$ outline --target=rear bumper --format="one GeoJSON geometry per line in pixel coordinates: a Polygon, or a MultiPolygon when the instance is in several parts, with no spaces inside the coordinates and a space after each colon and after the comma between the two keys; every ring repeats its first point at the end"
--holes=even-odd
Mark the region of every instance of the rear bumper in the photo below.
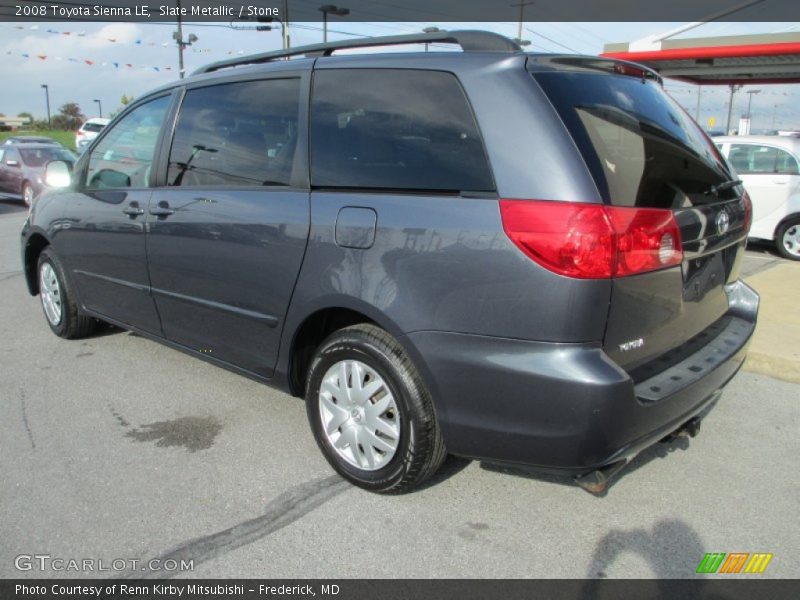
{"type": "Polygon", "coordinates": [[[737,335],[720,334],[680,364],[637,384],[595,344],[557,344],[443,332],[417,332],[406,335],[406,343],[423,362],[423,369],[432,391],[448,451],[473,458],[535,466],[543,470],[577,474],[595,469],[629,458],[710,408],[727,382],[734,376],[744,361],[757,316],[759,296],[741,281],[727,287],[729,302],[728,318],[738,326],[737,335]],[[666,376],[674,384],[665,388],[663,394],[654,399],[652,389],[666,376]],[[692,360],[705,360],[703,368],[689,369],[692,360]],[[668,376],[674,373],[682,375],[678,384],[668,376]]]}

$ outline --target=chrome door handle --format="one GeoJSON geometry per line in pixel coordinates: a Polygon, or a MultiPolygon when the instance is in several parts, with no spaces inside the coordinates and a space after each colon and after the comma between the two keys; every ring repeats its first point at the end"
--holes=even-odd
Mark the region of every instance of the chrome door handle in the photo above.
{"type": "Polygon", "coordinates": [[[174,214],[176,210],[169,208],[167,201],[159,202],[157,206],[151,206],[149,210],[150,214],[155,216],[164,217],[174,214]]]}
{"type": "Polygon", "coordinates": [[[137,217],[135,216],[143,215],[145,211],[137,205],[133,203],[123,209],[122,208],[122,212],[132,217],[137,217]]]}

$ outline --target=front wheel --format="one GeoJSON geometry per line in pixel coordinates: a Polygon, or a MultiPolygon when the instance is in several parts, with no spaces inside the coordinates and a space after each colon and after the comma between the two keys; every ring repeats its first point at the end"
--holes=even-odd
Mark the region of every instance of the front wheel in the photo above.
{"type": "Polygon", "coordinates": [[[24,182],[22,186],[21,193],[24,203],[29,207],[31,206],[34,200],[34,191],[32,186],[28,182],[24,182]]]}
{"type": "Polygon", "coordinates": [[[48,325],[55,334],[62,338],[73,339],[84,337],[92,333],[97,328],[97,321],[90,317],[79,314],[77,302],[72,289],[68,283],[61,265],[56,256],[50,249],[46,248],[40,254],[37,267],[40,300],[48,325]]]}
{"type": "Polygon", "coordinates": [[[783,257],[791,260],[800,261],[800,218],[795,217],[782,224],[777,233],[776,240],[776,246],[779,253],[783,257]]]}
{"type": "Polygon", "coordinates": [[[419,485],[437,470],[446,456],[445,446],[436,420],[431,397],[416,369],[398,342],[384,330],[372,325],[360,324],[334,332],[320,345],[309,369],[306,402],[309,421],[316,441],[328,461],[339,474],[354,484],[370,491],[386,493],[400,493],[419,485]]]}

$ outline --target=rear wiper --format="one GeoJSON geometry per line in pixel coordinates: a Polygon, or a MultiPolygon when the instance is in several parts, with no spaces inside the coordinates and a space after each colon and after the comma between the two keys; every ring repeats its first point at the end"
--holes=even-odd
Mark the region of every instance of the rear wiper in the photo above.
{"type": "Polygon", "coordinates": [[[731,189],[743,183],[740,179],[732,179],[719,184],[713,185],[704,193],[707,194],[719,195],[720,193],[731,189]]]}

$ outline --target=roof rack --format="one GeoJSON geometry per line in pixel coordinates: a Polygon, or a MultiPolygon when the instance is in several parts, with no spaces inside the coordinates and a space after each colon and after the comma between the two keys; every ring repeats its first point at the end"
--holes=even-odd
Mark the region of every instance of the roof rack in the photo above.
{"type": "Polygon", "coordinates": [[[494,52],[517,53],[522,51],[521,47],[515,42],[499,34],[477,30],[459,30],[405,35],[374,37],[345,40],[262,53],[216,62],[194,71],[193,75],[207,73],[236,66],[262,63],[297,56],[315,57],[322,56],[329,56],[336,50],[421,43],[451,43],[460,45],[464,52],[494,52]]]}

